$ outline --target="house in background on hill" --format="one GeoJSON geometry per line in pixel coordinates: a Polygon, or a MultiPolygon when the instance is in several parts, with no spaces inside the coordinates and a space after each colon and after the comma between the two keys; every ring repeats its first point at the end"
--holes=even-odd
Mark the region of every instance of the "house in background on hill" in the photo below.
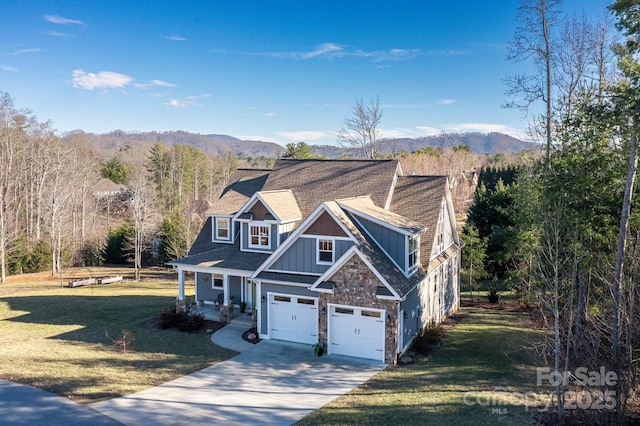
{"type": "Polygon", "coordinates": [[[205,224],[187,256],[170,263],[179,271],[178,309],[186,309],[185,273],[194,273],[196,298],[211,303],[221,302],[221,318],[231,322],[234,306],[242,302],[255,313],[257,330],[261,339],[275,339],[308,344],[321,343],[327,352],[394,363],[424,327],[437,324],[459,308],[460,242],[446,176],[404,176],[398,160],[303,160],[279,159],[272,170],[238,170],[211,209],[205,224]]]}

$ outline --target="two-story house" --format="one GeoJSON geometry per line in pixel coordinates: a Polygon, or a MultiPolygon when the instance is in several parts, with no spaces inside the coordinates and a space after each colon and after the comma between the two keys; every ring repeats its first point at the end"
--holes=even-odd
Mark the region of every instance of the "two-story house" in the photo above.
{"type": "Polygon", "coordinates": [[[178,305],[183,307],[185,298],[185,271],[194,272],[196,297],[212,303],[220,299],[224,308],[243,302],[256,312],[258,333],[262,339],[275,339],[311,344],[322,343],[329,354],[340,354],[395,363],[423,327],[438,323],[459,308],[459,271],[461,242],[458,237],[454,213],[446,176],[404,176],[398,160],[304,160],[280,159],[271,170],[238,170],[211,209],[205,224],[187,256],[172,263],[179,273],[178,305]]]}

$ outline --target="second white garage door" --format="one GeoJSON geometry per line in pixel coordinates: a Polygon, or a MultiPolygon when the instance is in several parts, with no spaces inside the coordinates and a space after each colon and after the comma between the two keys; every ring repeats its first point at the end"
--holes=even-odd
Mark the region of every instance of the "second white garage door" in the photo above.
{"type": "Polygon", "coordinates": [[[354,307],[330,306],[329,331],[329,353],[338,354],[377,360],[384,362],[385,324],[385,311],[354,307]]]}
{"type": "Polygon", "coordinates": [[[312,298],[292,295],[276,294],[269,294],[269,337],[272,339],[283,340],[302,343],[314,344],[318,342],[318,319],[317,298],[312,298]]]}

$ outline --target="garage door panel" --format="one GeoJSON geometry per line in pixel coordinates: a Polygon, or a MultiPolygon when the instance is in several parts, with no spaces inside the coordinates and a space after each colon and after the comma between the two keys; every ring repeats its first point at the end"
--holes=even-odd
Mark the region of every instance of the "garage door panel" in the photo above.
{"type": "Polygon", "coordinates": [[[318,331],[317,300],[312,298],[290,295],[270,295],[269,315],[270,329],[269,337],[273,339],[312,344],[317,343],[318,339],[318,331]]]}
{"type": "Polygon", "coordinates": [[[330,316],[329,333],[330,338],[329,345],[330,353],[359,357],[384,361],[384,312],[354,307],[334,307],[330,308],[331,318],[330,316]]]}

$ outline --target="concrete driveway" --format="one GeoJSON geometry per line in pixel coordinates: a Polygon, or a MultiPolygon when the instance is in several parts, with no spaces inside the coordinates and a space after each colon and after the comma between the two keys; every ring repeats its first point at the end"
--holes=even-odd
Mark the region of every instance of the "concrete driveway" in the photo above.
{"type": "Polygon", "coordinates": [[[114,426],[119,423],[94,411],[89,407],[78,404],[64,397],[56,395],[46,391],[29,386],[19,384],[4,380],[0,380],[0,425],[43,425],[114,426]]]}
{"type": "Polygon", "coordinates": [[[230,359],[176,380],[127,396],[88,405],[93,409],[125,425],[193,424],[203,422],[207,424],[224,424],[229,423],[290,425],[369,379],[386,366],[378,362],[333,355],[318,357],[313,356],[312,346],[265,340],[230,359]]]}

